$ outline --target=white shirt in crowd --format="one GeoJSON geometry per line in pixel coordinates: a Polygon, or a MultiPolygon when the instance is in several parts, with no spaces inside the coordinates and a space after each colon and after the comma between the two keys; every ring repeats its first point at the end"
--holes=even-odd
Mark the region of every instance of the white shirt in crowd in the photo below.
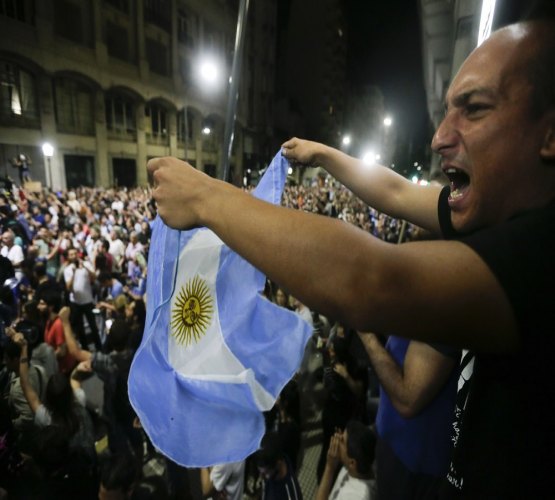
{"type": "Polygon", "coordinates": [[[14,244],[9,250],[7,246],[3,246],[1,250],[1,255],[8,258],[11,262],[14,267],[19,267],[24,259],[24,255],[21,246],[14,244]]]}
{"type": "Polygon", "coordinates": [[[340,471],[329,496],[329,500],[373,500],[377,498],[375,480],[372,479],[366,480],[355,478],[349,475],[347,469],[343,466],[340,471]]]}
{"type": "Polygon", "coordinates": [[[221,491],[225,490],[227,495],[227,500],[241,500],[243,495],[243,490],[245,467],[245,461],[239,461],[241,462],[236,462],[218,465],[213,467],[210,473],[210,478],[216,490],[221,491]]]}
{"type": "Polygon", "coordinates": [[[64,280],[66,284],[73,278],[73,289],[70,294],[70,301],[80,305],[92,303],[93,301],[93,294],[89,271],[94,272],[93,268],[90,263],[86,261],[82,261],[82,267],[78,267],[74,264],[68,265],[64,270],[64,280]]]}

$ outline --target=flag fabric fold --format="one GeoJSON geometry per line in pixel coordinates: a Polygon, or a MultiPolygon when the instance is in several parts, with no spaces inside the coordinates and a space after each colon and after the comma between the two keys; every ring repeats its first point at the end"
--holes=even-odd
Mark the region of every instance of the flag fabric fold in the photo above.
{"type": "MultiPolygon", "coordinates": [[[[146,324],[142,342],[132,363],[129,380],[129,397],[145,431],[158,449],[177,463],[191,467],[208,466],[241,460],[257,450],[264,433],[264,420],[261,412],[271,408],[284,385],[288,382],[300,365],[306,344],[311,334],[311,327],[292,312],[277,306],[261,295],[265,281],[265,276],[224,244],[213,232],[205,228],[182,232],[169,228],[157,217],[153,224],[148,266],[146,324]]],[[[280,202],[288,167],[287,161],[278,153],[264,174],[253,194],[261,199],[276,204],[280,202]]]]}

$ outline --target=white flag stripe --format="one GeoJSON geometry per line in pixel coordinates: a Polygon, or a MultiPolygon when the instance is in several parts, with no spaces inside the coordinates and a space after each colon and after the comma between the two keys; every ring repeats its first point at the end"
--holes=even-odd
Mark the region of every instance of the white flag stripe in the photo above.
{"type": "MultiPolygon", "coordinates": [[[[220,253],[223,243],[215,234],[208,230],[199,230],[183,249],[180,254],[176,271],[177,275],[176,283],[170,302],[170,316],[184,307],[183,300],[195,279],[205,285],[211,301],[211,315],[207,328],[200,328],[201,336],[198,340],[192,339],[188,345],[178,341],[172,333],[168,337],[169,363],[181,375],[190,379],[207,380],[232,384],[245,383],[249,385],[258,408],[262,411],[268,411],[274,404],[274,398],[256,380],[252,371],[244,366],[229,349],[224,340],[219,320],[216,282],[220,253]]],[[[188,328],[189,333],[192,334],[192,328],[188,328]]]]}

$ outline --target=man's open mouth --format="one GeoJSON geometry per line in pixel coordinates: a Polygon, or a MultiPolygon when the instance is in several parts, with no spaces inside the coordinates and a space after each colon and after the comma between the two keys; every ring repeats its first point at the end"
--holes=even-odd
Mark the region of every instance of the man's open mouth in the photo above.
{"type": "Polygon", "coordinates": [[[464,171],[457,169],[453,167],[448,167],[444,171],[450,182],[450,190],[451,188],[450,199],[455,200],[461,197],[464,193],[468,187],[470,183],[470,179],[468,175],[464,171]]]}

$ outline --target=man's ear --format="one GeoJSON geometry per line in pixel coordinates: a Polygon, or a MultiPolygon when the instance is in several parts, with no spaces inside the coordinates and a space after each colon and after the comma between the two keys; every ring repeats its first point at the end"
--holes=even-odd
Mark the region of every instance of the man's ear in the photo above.
{"type": "Polygon", "coordinates": [[[546,132],[542,146],[540,150],[540,157],[544,160],[551,161],[555,160],[555,112],[551,112],[549,115],[549,125],[546,132]]]}

